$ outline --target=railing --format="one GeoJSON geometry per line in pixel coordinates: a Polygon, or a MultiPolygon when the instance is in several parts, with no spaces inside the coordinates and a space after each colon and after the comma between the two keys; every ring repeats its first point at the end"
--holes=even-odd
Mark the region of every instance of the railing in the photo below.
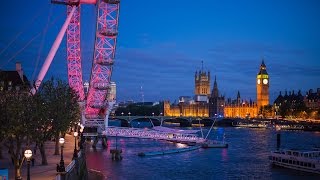
{"type": "Polygon", "coordinates": [[[88,175],[86,164],[86,160],[84,155],[84,151],[79,151],[78,154],[78,158],[75,159],[66,167],[66,171],[58,174],[57,175],[55,178],[55,180],[72,180],[76,179],[83,180],[87,179],[87,173],[88,175]]]}

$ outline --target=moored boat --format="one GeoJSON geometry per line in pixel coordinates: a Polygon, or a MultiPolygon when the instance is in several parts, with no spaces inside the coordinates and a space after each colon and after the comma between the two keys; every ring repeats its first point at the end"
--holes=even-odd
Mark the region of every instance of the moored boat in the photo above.
{"type": "Polygon", "coordinates": [[[223,141],[208,140],[206,141],[201,144],[202,148],[228,148],[228,143],[227,143],[223,141]]]}
{"type": "Polygon", "coordinates": [[[308,172],[320,174],[320,150],[318,149],[314,149],[316,150],[306,151],[290,150],[286,150],[272,151],[269,157],[270,162],[274,165],[292,169],[308,172]]]}

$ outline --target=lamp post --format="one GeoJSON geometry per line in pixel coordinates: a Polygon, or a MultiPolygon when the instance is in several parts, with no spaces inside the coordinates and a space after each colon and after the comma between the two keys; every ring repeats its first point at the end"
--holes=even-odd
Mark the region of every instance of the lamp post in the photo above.
{"type": "Polygon", "coordinates": [[[154,112],[152,112],[152,116],[154,116],[154,112]]]}
{"type": "Polygon", "coordinates": [[[81,128],[80,131],[80,149],[83,149],[83,144],[82,146],[83,140],[83,136],[82,131],[83,133],[83,128],[81,128]]]}
{"type": "Polygon", "coordinates": [[[78,157],[77,155],[77,151],[76,147],[77,149],[76,143],[76,139],[78,135],[78,132],[74,132],[74,135],[73,133],[75,140],[74,146],[75,144],[74,149],[73,159],[76,159],[78,157]]]}
{"type": "Polygon", "coordinates": [[[65,140],[64,138],[60,138],[59,141],[59,142],[61,146],[61,157],[59,169],[60,171],[58,172],[65,172],[64,162],[63,157],[63,147],[65,140]]]}
{"type": "Polygon", "coordinates": [[[122,111],[121,115],[123,116],[124,113],[122,111]]]}
{"type": "Polygon", "coordinates": [[[27,180],[30,180],[30,162],[32,155],[32,151],[29,149],[27,149],[26,151],[25,149],[24,156],[27,160],[27,180]]]}

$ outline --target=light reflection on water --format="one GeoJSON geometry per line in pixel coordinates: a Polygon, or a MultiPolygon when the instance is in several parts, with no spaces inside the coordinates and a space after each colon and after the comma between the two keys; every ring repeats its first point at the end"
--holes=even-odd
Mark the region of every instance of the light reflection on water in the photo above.
{"type": "MultiPolygon", "coordinates": [[[[271,167],[268,161],[268,156],[270,151],[276,149],[276,132],[271,130],[237,128],[225,128],[224,130],[226,139],[229,143],[229,149],[200,149],[188,152],[160,156],[140,157],[136,155],[140,152],[157,151],[185,147],[176,143],[146,139],[124,138],[108,138],[108,149],[103,149],[98,145],[96,152],[91,148],[87,149],[87,162],[89,168],[100,170],[106,175],[107,179],[283,179],[287,178],[292,179],[319,179],[319,176],[312,174],[281,168],[271,167]],[[110,149],[117,147],[122,149],[123,161],[111,161],[110,149]]],[[[296,131],[281,131],[282,147],[291,148],[312,148],[315,146],[320,146],[320,133],[296,131]]],[[[217,129],[210,134],[210,138],[215,139],[219,130],[217,129]]],[[[203,132],[207,132],[206,128],[203,132]]]]}

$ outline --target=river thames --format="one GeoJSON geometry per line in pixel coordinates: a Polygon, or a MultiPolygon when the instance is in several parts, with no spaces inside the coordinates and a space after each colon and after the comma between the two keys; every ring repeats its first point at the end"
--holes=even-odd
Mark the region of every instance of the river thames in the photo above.
{"type": "MultiPolygon", "coordinates": [[[[272,167],[268,160],[269,152],[276,149],[276,131],[269,129],[257,129],[228,127],[213,129],[210,134],[210,139],[221,138],[221,134],[225,134],[225,139],[229,144],[229,148],[223,149],[202,149],[181,153],[156,156],[138,157],[138,152],[159,151],[166,149],[181,148],[186,146],[182,144],[163,141],[146,139],[124,138],[108,138],[108,149],[103,149],[100,142],[95,151],[91,148],[87,147],[87,162],[88,168],[99,170],[105,175],[107,179],[204,179],[320,179],[319,175],[302,172],[278,167],[272,167]],[[110,148],[116,147],[122,149],[123,160],[119,161],[111,161],[110,148]]],[[[308,148],[320,147],[320,132],[290,131],[280,131],[281,135],[281,148],[309,149],[308,148]]],[[[208,128],[203,128],[204,133],[208,132],[208,128]]]]}

